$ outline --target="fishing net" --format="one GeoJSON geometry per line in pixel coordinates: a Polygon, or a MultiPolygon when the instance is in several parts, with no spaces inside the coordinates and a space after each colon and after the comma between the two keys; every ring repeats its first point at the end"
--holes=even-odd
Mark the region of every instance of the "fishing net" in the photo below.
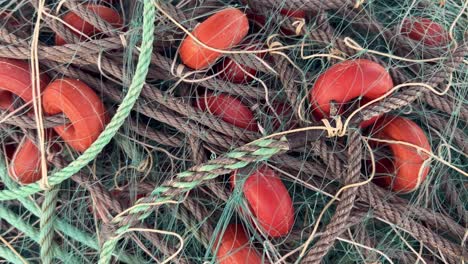
{"type": "MultiPolygon", "coordinates": [[[[155,1],[97,0],[10,0],[1,2],[0,49],[0,130],[1,135],[0,176],[0,263],[462,263],[467,256],[467,161],[466,122],[468,118],[467,97],[467,1],[457,0],[435,1],[271,0],[225,1],[217,0],[155,1]],[[79,134],[77,122],[91,107],[83,102],[96,99],[104,110],[101,129],[82,151],[55,132],[59,126],[79,134]],[[67,97],[67,104],[77,105],[76,116],[46,109],[49,104],[61,109],[65,103],[42,88],[43,74],[53,81],[64,79],[85,84],[91,92],[67,97]],[[22,182],[12,170],[27,142],[39,155],[26,157],[26,161],[35,162],[39,179],[22,182]],[[212,17],[227,10],[248,20],[248,27],[242,36],[225,17],[206,30],[207,38],[195,34],[212,17]],[[15,68],[26,64],[29,97],[4,91],[24,79],[15,68]],[[197,50],[218,55],[203,67],[189,65],[197,50]],[[404,171],[417,183],[410,188],[396,188],[396,180],[404,171]],[[326,111],[315,101],[332,97],[326,111]],[[387,81],[374,77],[368,67],[385,74],[387,81]],[[344,64],[355,68],[354,75],[341,70],[344,64]],[[368,96],[386,84],[386,90],[377,95],[368,96]],[[189,38],[196,50],[182,46],[189,38]],[[384,133],[395,124],[393,137],[384,133]],[[341,91],[346,100],[333,97],[341,91]],[[226,42],[227,48],[210,44],[226,42]],[[328,89],[314,97],[321,86],[328,89]],[[276,222],[277,230],[268,221],[276,222]]],[[[55,93],[67,93],[60,84],[55,93]]],[[[92,127],[86,118],[83,127],[92,127]]]]}

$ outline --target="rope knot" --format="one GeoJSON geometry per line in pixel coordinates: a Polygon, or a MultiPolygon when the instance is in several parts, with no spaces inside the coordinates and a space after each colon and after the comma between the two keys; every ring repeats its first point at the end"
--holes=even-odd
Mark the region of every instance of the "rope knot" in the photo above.
{"type": "MultiPolygon", "coordinates": [[[[278,34],[273,34],[268,37],[266,41],[269,49],[272,50],[283,47],[284,45],[278,41],[273,41],[276,36],[278,36],[278,34]]],[[[276,52],[274,51],[268,51],[271,53],[276,52]]]]}
{"type": "Polygon", "coordinates": [[[295,28],[295,34],[298,35],[302,35],[301,32],[302,32],[304,27],[306,23],[305,19],[303,18],[299,18],[292,23],[292,24],[295,28]]]}
{"type": "Polygon", "coordinates": [[[334,128],[331,123],[328,119],[323,119],[321,120],[324,125],[327,132],[327,137],[329,138],[338,136],[339,137],[343,136],[346,133],[345,128],[343,124],[341,116],[337,115],[339,116],[334,116],[332,120],[333,120],[336,126],[334,128]]]}

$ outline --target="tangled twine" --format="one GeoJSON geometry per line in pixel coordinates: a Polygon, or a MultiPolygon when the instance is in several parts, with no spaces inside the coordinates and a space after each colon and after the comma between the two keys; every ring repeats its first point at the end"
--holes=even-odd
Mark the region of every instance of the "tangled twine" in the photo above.
{"type": "MultiPolygon", "coordinates": [[[[164,205],[171,207],[177,203],[177,216],[207,250],[212,246],[213,222],[206,219],[209,212],[202,204],[192,197],[192,191],[205,189],[224,202],[228,201],[231,194],[218,185],[216,178],[256,162],[269,160],[299,173],[305,182],[311,180],[303,175],[307,174],[339,181],[344,187],[333,215],[314,244],[309,243],[316,238],[314,229],[298,257],[305,263],[320,263],[337,239],[343,239],[346,230],[356,225],[363,216],[356,208],[365,205],[371,209],[374,217],[401,228],[434,252],[440,252],[447,262],[454,263],[466,257],[466,248],[462,245],[464,228],[446,215],[409,204],[407,200],[394,195],[372,184],[353,186],[361,181],[361,160],[363,155],[360,132],[354,130],[355,124],[409,105],[419,99],[436,109],[448,114],[454,113],[466,123],[468,111],[464,105],[457,107],[450,95],[438,96],[423,86],[410,86],[399,89],[384,98],[363,108],[341,126],[333,127],[327,119],[323,122],[329,139],[323,139],[323,134],[292,134],[285,137],[264,137],[259,133],[244,131],[220,119],[194,108],[184,99],[162,91],[144,79],[153,77],[168,80],[175,80],[190,85],[192,80],[205,88],[251,99],[274,99],[281,91],[263,89],[250,85],[236,85],[218,78],[206,78],[205,73],[194,73],[188,68],[157,52],[152,53],[155,8],[163,10],[172,18],[191,31],[196,25],[189,15],[173,5],[158,3],[155,7],[150,0],[144,1],[142,46],[138,50],[138,64],[131,82],[126,81],[125,73],[119,63],[105,53],[126,47],[122,30],[114,28],[75,1],[64,1],[64,7],[74,10],[108,37],[83,42],[67,28],[47,15],[44,19],[49,27],[63,36],[70,44],[62,46],[38,46],[38,60],[51,71],[84,81],[111,102],[120,104],[111,122],[91,148],[63,169],[47,177],[52,189],[46,191],[41,210],[25,197],[42,191],[38,183],[17,187],[2,174],[2,179],[9,189],[0,191],[0,200],[18,200],[41,220],[41,231],[35,230],[6,208],[1,208],[0,217],[41,244],[41,258],[44,263],[52,263],[51,256],[55,255],[64,261],[80,262],[58,248],[53,239],[54,229],[59,230],[91,248],[99,249],[96,241],[54,215],[59,185],[69,178],[85,186],[97,204],[106,213],[100,213],[103,224],[100,263],[109,263],[113,254],[128,263],[141,263],[138,257],[118,254],[115,250],[119,239],[125,236],[139,242],[139,237],[128,233],[140,228],[145,238],[161,251],[168,261],[176,257],[184,245],[175,248],[165,245],[163,232],[139,224],[164,205]],[[126,210],[114,200],[105,187],[79,176],[78,172],[95,158],[111,140],[125,121],[134,133],[168,147],[182,147],[185,143],[183,137],[142,124],[131,112],[151,118],[187,135],[195,166],[155,185],[153,191],[126,210]],[[308,144],[323,164],[319,166],[309,161],[302,161],[290,153],[308,144]],[[326,143],[347,133],[346,155],[334,154],[326,143]],[[211,149],[212,153],[225,154],[218,158],[206,160],[204,149],[211,149]],[[110,78],[105,83],[89,71],[99,72],[110,78]],[[125,98],[120,84],[130,85],[125,98]],[[448,233],[449,239],[444,238],[443,232],[448,233]],[[156,69],[149,69],[149,65],[154,65],[156,69]],[[72,61],[73,65],[62,65],[72,61]]],[[[248,65],[279,80],[287,99],[294,109],[301,108],[301,94],[306,85],[301,74],[282,49],[287,46],[269,46],[273,62],[263,62],[250,53],[233,53],[227,55],[241,65],[248,65]]],[[[286,18],[281,25],[292,28],[296,34],[306,37],[320,44],[331,45],[341,55],[349,57],[358,55],[384,65],[382,59],[363,48],[359,49],[345,38],[338,38],[322,12],[317,17],[320,26],[312,31],[303,21],[286,18]]],[[[377,22],[364,16],[359,11],[363,3],[352,1],[262,1],[250,5],[260,13],[280,5],[285,8],[309,10],[337,10],[360,21],[375,33],[385,32],[381,36],[388,39],[392,36],[377,22]]],[[[442,59],[444,70],[435,72],[424,84],[436,88],[442,87],[463,61],[468,48],[464,42],[442,59]]],[[[19,59],[29,59],[29,42],[11,33],[5,26],[1,34],[0,56],[19,59]]],[[[36,118],[2,111],[0,116],[8,116],[2,123],[25,129],[36,129],[36,118]]],[[[389,71],[397,84],[410,84],[411,77],[400,69],[391,67],[389,71]]],[[[466,153],[465,132],[455,127],[452,138],[462,153],[466,153]]],[[[44,128],[70,123],[63,115],[44,118],[44,128]]],[[[436,131],[443,131],[448,122],[442,118],[434,115],[426,120],[436,131]]],[[[8,260],[16,259],[8,249],[1,247],[0,254],[8,260]]],[[[367,247],[375,248],[370,239],[364,234],[362,240],[367,247]]],[[[452,195],[448,197],[455,204],[461,199],[452,195]]],[[[183,32],[174,29],[174,36],[183,36],[183,32]]],[[[190,261],[182,257],[177,260],[183,264],[190,261]]],[[[463,208],[457,208],[459,214],[465,215],[463,208]]],[[[398,38],[397,43],[405,41],[398,38]]]]}

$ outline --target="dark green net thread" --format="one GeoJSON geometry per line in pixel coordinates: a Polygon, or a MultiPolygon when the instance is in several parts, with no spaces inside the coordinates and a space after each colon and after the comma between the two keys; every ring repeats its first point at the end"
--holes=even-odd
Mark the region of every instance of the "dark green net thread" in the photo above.
{"type": "MultiPolygon", "coordinates": [[[[185,182],[182,182],[182,183],[175,186],[177,188],[184,188],[182,189],[192,188],[190,184],[185,182]]],[[[169,189],[162,187],[160,188],[160,192],[158,192],[155,194],[156,196],[161,192],[163,193],[169,191],[169,189]]],[[[218,169],[220,168],[215,166],[213,167],[207,167],[203,168],[203,170],[207,170],[218,169]]],[[[186,175],[183,177],[189,177],[194,175],[186,175]]],[[[145,208],[146,211],[149,208],[142,207],[140,208],[145,208]]],[[[215,177],[211,175],[210,175],[209,177],[215,177]]],[[[137,208],[135,212],[139,211],[138,210],[137,208]]],[[[151,201],[153,201],[154,196],[151,201]]]]}

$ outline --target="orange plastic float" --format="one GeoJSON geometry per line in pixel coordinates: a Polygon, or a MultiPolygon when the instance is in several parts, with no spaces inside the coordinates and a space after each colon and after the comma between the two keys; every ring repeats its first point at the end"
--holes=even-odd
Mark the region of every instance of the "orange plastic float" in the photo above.
{"type": "Polygon", "coordinates": [[[444,46],[448,44],[449,40],[449,36],[445,29],[439,24],[429,19],[420,17],[414,17],[405,19],[402,24],[401,33],[416,41],[420,41],[424,44],[428,46],[444,46]]]}
{"type": "MultiPolygon", "coordinates": [[[[429,172],[429,166],[422,168],[425,162],[430,156],[412,147],[394,143],[396,144],[383,144],[389,147],[393,155],[392,157],[376,161],[376,173],[383,176],[378,177],[376,183],[384,187],[390,187],[393,191],[401,193],[407,193],[416,190],[424,180],[429,172]],[[394,171],[394,177],[387,174],[394,171]],[[417,174],[421,171],[420,175],[417,174]]],[[[373,138],[406,142],[420,147],[428,151],[432,150],[424,132],[417,124],[412,121],[402,117],[388,116],[377,121],[374,131],[370,133],[373,138]]]]}
{"type": "MultiPolygon", "coordinates": [[[[265,165],[259,168],[248,177],[245,182],[242,190],[245,197],[253,214],[258,221],[264,232],[265,232],[272,237],[278,237],[286,235],[291,231],[294,223],[294,212],[292,200],[285,186],[277,174],[265,165]]],[[[236,171],[231,176],[230,181],[232,186],[234,187],[236,183],[236,171]]]]}
{"type": "MultiPolygon", "coordinates": [[[[69,12],[63,16],[62,20],[69,24],[72,28],[77,30],[81,32],[86,36],[91,37],[101,32],[91,24],[87,22],[80,17],[76,14],[72,12],[69,12]]],[[[93,12],[107,22],[113,26],[117,28],[122,27],[123,23],[119,13],[115,10],[111,8],[101,5],[93,5],[89,4],[91,5],[86,5],[86,8],[93,12]]],[[[56,45],[62,45],[67,44],[65,40],[60,36],[56,33],[55,41],[56,45]]],[[[80,36],[80,40],[84,40],[86,38],[76,32],[72,31],[74,35],[80,36]]]]}
{"type": "MultiPolygon", "coordinates": [[[[31,102],[33,100],[32,85],[31,73],[28,62],[20,60],[4,58],[0,58],[0,109],[7,110],[13,110],[13,94],[19,97],[27,103],[31,102]]],[[[45,74],[40,74],[40,90],[43,90],[49,82],[49,77],[45,74]]]]}
{"type": "MultiPolygon", "coordinates": [[[[319,119],[330,116],[331,106],[332,102],[342,105],[347,103],[356,98],[362,97],[366,100],[371,100],[380,97],[393,88],[393,82],[389,74],[386,69],[377,63],[363,59],[355,59],[342,62],[334,65],[320,75],[309,94],[310,99],[314,115],[319,119]]],[[[341,107],[337,111],[342,112],[341,107]]],[[[369,122],[364,123],[368,126],[369,122]]]]}
{"type": "Polygon", "coordinates": [[[10,176],[17,181],[23,184],[29,184],[38,181],[41,177],[41,169],[40,162],[41,156],[40,151],[37,147],[31,140],[26,137],[24,137],[22,142],[18,145],[14,153],[10,162],[9,171],[10,176]]]}
{"type": "Polygon", "coordinates": [[[53,81],[44,91],[42,100],[45,113],[51,115],[63,113],[69,118],[71,124],[62,126],[54,127],[54,129],[67,143],[77,151],[82,152],[86,150],[97,138],[104,128],[107,121],[107,117],[103,103],[93,90],[84,83],[75,79],[64,78],[53,81]]]}
{"type": "Polygon", "coordinates": [[[217,261],[221,264],[262,264],[263,262],[261,257],[256,250],[252,247],[242,226],[237,224],[230,224],[223,233],[221,238],[218,237],[215,245],[220,244],[216,255],[217,257],[217,261]]]}
{"type": "Polygon", "coordinates": [[[231,96],[223,94],[213,95],[209,92],[208,95],[199,97],[196,102],[196,106],[200,109],[204,111],[208,111],[213,114],[219,117],[225,121],[234,125],[238,127],[246,129],[252,131],[258,131],[258,127],[253,114],[252,111],[239,100],[231,96]]]}
{"type": "MultiPolygon", "coordinates": [[[[221,50],[227,50],[240,43],[247,34],[249,29],[248,21],[244,13],[237,9],[229,8],[221,11],[211,16],[195,28],[192,33],[198,40],[209,47],[221,50]]],[[[222,54],[204,47],[196,42],[192,37],[188,36],[182,41],[180,48],[180,56],[183,63],[187,66],[196,70],[205,68],[215,62],[222,54]]]]}

